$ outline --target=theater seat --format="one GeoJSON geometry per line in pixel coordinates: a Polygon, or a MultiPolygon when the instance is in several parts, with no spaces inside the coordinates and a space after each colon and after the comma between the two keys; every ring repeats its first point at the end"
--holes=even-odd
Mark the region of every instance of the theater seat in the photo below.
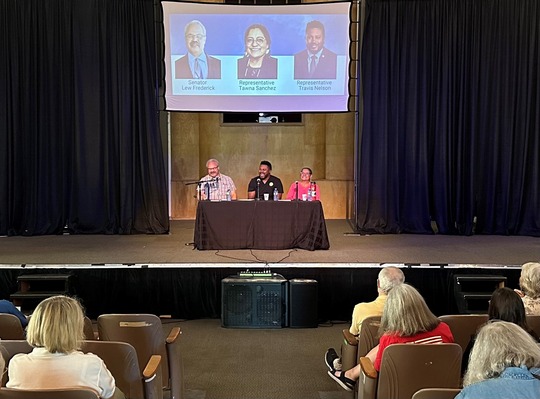
{"type": "Polygon", "coordinates": [[[24,330],[18,317],[14,315],[5,313],[0,313],[0,339],[17,340],[21,339],[25,339],[25,335],[24,330]]]}
{"type": "Polygon", "coordinates": [[[441,388],[426,388],[418,391],[413,395],[412,399],[454,399],[461,391],[461,389],[441,388]]]}
{"type": "Polygon", "coordinates": [[[88,340],[84,342],[83,351],[95,354],[102,359],[115,379],[116,385],[126,396],[127,399],[163,399],[161,363],[161,357],[157,355],[150,356],[141,368],[139,362],[135,348],[128,343],[122,342],[88,340]]]}
{"type": "Polygon", "coordinates": [[[349,329],[344,329],[343,332],[344,341],[341,348],[342,362],[342,369],[347,370],[357,365],[360,358],[366,356],[368,352],[379,343],[378,333],[381,317],[379,316],[373,316],[371,317],[367,317],[362,323],[359,336],[357,337],[350,333],[349,329]]]}
{"type": "Polygon", "coordinates": [[[93,329],[93,325],[91,319],[86,316],[85,315],[84,322],[84,335],[86,340],[93,340],[97,339],[96,334],[93,329]]]}
{"type": "Polygon", "coordinates": [[[97,320],[99,339],[105,341],[115,341],[128,342],[136,348],[140,365],[152,355],[160,355],[163,360],[162,367],[164,387],[170,389],[170,399],[184,399],[183,367],[179,345],[181,331],[179,327],[172,328],[165,339],[161,320],[157,316],[150,314],[105,314],[99,316],[97,320]]]}
{"type": "Polygon", "coordinates": [[[44,390],[21,390],[17,389],[1,388],[0,391],[0,399],[99,399],[97,393],[91,390],[81,389],[73,389],[65,388],[67,389],[44,390]]]}
{"type": "Polygon", "coordinates": [[[454,338],[454,342],[459,344],[464,352],[466,350],[471,340],[476,334],[478,329],[488,321],[488,314],[460,314],[458,315],[447,315],[441,316],[438,318],[449,326],[454,338]]]}
{"type": "Polygon", "coordinates": [[[423,388],[460,388],[461,359],[462,353],[461,347],[457,344],[393,344],[384,349],[380,371],[376,371],[371,361],[366,357],[361,357],[360,362],[362,372],[358,381],[358,397],[362,399],[410,399],[414,393],[423,388]]]}
{"type": "Polygon", "coordinates": [[[536,315],[530,315],[528,316],[527,317],[527,323],[530,328],[536,333],[536,335],[540,337],[540,316],[536,315]]]}
{"type": "MultiPolygon", "coordinates": [[[[115,379],[116,385],[126,396],[127,399],[163,399],[161,371],[161,357],[156,355],[149,358],[142,369],[140,368],[135,348],[129,344],[124,342],[104,342],[93,340],[84,341],[82,351],[86,353],[90,352],[98,356],[103,360],[115,379]]],[[[32,347],[24,340],[2,340],[0,344],[2,349],[2,353],[8,366],[11,359],[16,353],[28,353],[32,351],[32,347]]],[[[5,386],[7,376],[5,372],[1,386],[5,386]]]]}

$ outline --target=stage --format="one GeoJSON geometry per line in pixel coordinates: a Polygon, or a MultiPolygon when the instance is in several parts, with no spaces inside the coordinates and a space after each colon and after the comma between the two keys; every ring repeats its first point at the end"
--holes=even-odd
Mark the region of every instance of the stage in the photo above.
{"type": "Polygon", "coordinates": [[[0,237],[0,268],[91,268],[158,267],[162,268],[221,267],[247,267],[258,268],[275,266],[307,268],[318,267],[377,267],[382,264],[415,265],[442,265],[450,267],[482,267],[486,268],[516,267],[528,261],[540,260],[540,238],[521,236],[460,236],[403,234],[391,235],[356,235],[346,220],[326,220],[331,249],[314,251],[300,250],[197,250],[193,248],[195,222],[191,220],[171,221],[170,234],[164,235],[68,235],[21,237],[0,237]]]}
{"type": "Polygon", "coordinates": [[[107,312],[147,312],[170,315],[176,318],[220,317],[221,280],[242,270],[270,270],[287,278],[307,278],[317,280],[319,285],[318,309],[320,319],[348,319],[354,303],[374,298],[377,269],[382,265],[394,265],[405,268],[406,280],[419,288],[436,314],[456,312],[452,287],[454,274],[501,274],[508,277],[507,286],[517,287],[520,265],[526,262],[540,260],[540,238],[520,236],[489,236],[397,235],[356,235],[346,220],[326,220],[330,249],[311,251],[297,249],[285,250],[197,250],[193,248],[195,222],[191,220],[171,222],[170,235],[67,235],[0,238],[0,294],[5,298],[17,290],[16,277],[21,274],[36,273],[70,273],[74,275],[73,293],[81,297],[91,318],[107,312]]]}

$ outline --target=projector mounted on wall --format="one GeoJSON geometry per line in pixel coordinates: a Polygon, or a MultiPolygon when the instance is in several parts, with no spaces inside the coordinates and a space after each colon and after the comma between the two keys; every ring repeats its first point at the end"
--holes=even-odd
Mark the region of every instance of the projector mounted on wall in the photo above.
{"type": "Polygon", "coordinates": [[[260,123],[277,123],[278,121],[278,116],[259,116],[258,121],[260,123]]]}

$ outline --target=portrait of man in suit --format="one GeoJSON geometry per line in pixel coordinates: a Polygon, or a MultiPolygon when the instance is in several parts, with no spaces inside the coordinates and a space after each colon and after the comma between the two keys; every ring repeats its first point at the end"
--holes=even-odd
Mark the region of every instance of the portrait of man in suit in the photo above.
{"type": "Polygon", "coordinates": [[[315,20],[307,23],[305,34],[306,49],[305,49],[294,55],[294,79],[336,79],[337,59],[337,55],[325,47],[325,30],[324,25],[319,21],[315,20]]]}
{"type": "Polygon", "coordinates": [[[185,40],[188,53],[180,58],[175,63],[175,79],[221,79],[221,60],[209,55],[204,51],[206,40],[206,28],[199,20],[192,20],[185,26],[184,33],[185,40]]]}

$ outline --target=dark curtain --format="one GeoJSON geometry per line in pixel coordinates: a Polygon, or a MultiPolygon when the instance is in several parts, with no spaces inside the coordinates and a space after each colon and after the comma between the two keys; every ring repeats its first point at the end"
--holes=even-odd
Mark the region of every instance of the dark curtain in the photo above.
{"type": "Polygon", "coordinates": [[[540,2],[536,0],[366,0],[366,17],[362,56],[362,80],[364,96],[364,113],[357,187],[357,228],[360,232],[379,233],[431,233],[435,231],[445,234],[491,234],[540,236],[540,2]]]}
{"type": "Polygon", "coordinates": [[[66,230],[72,233],[103,233],[107,234],[164,233],[168,231],[167,183],[158,122],[156,48],[153,0],[0,0],[0,235],[19,235],[59,234],[66,230]]]}

